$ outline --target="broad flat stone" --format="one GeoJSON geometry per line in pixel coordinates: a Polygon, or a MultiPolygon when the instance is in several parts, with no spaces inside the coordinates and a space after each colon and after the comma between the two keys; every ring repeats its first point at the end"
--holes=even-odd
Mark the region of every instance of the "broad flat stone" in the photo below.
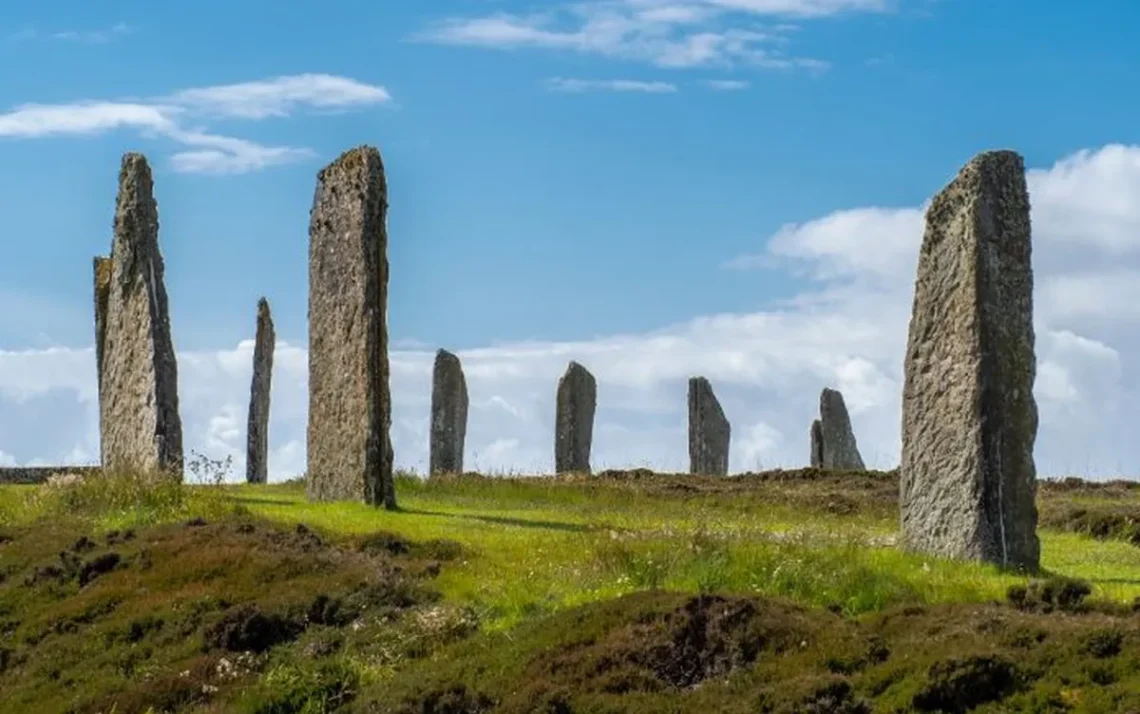
{"type": "Polygon", "coordinates": [[[692,377],[688,385],[689,437],[690,473],[695,474],[714,475],[727,476],[730,438],[730,426],[708,380],[703,377],[692,377]]]}
{"type": "Polygon", "coordinates": [[[815,423],[819,424],[820,468],[831,470],[865,470],[864,463],[859,452],[843,397],[839,391],[824,387],[820,396],[820,419],[815,423]]]}
{"type": "Polygon", "coordinates": [[[429,458],[429,474],[463,474],[463,467],[469,400],[465,378],[460,360],[456,355],[440,348],[436,354],[433,369],[429,458]]]}
{"type": "Polygon", "coordinates": [[[1033,324],[1030,207],[1022,157],[1011,151],[992,151],[975,156],[930,204],[919,260],[904,370],[900,496],[902,534],[907,547],[931,554],[1037,569],[1041,552],[1036,532],[1036,474],[1033,454],[1038,418],[1033,392],[1036,368],[1033,324]]]}
{"type": "Polygon", "coordinates": [[[275,330],[268,301],[263,297],[258,300],[250,399],[247,424],[247,446],[246,477],[248,483],[267,483],[268,433],[272,372],[275,343],[275,330]]]}
{"type": "Polygon", "coordinates": [[[172,341],[164,279],[164,265],[158,242],[158,216],[151,171],[142,154],[126,153],[121,164],[107,299],[102,328],[102,356],[99,371],[101,448],[103,464],[107,470],[163,470],[181,479],[183,468],[182,426],[178,406],[176,357],[172,341]]]}
{"type": "Polygon", "coordinates": [[[374,147],[362,146],[347,151],[319,172],[310,219],[309,292],[309,400],[306,487],[307,497],[316,501],[353,500],[395,508],[392,448],[390,438],[391,405],[390,401],[387,320],[387,187],[381,156],[374,147]]]}
{"type": "Polygon", "coordinates": [[[597,390],[595,378],[585,367],[572,360],[558,382],[556,396],[555,451],[555,473],[591,473],[590,459],[593,425],[596,409],[597,390]]]}

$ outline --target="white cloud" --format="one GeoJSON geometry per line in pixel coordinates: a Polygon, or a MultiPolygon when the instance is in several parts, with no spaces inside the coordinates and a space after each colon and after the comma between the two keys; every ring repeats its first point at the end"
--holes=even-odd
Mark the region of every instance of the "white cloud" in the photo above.
{"type": "Polygon", "coordinates": [[[509,50],[529,48],[566,51],[643,62],[666,68],[728,66],[740,66],[779,70],[804,69],[815,72],[826,69],[829,64],[816,58],[788,56],[779,47],[787,43],[788,25],[757,26],[757,19],[768,17],[816,18],[847,12],[883,12],[889,4],[880,0],[589,0],[559,4],[528,14],[502,12],[476,17],[448,18],[413,36],[417,40],[441,44],[509,50]]]}
{"type": "Polygon", "coordinates": [[[214,134],[200,128],[187,129],[183,123],[187,116],[223,117],[256,120],[272,117],[285,117],[298,108],[343,109],[389,102],[392,98],[384,87],[332,75],[311,73],[243,83],[181,90],[167,97],[150,100],[112,101],[82,101],[55,105],[24,104],[0,115],[0,137],[39,138],[69,135],[92,136],[118,129],[133,129],[148,137],[162,136],[189,148],[171,156],[172,169],[184,173],[244,173],[312,157],[314,152],[307,148],[266,146],[249,140],[214,134]]]}
{"type": "MultiPolygon", "coordinates": [[[[783,227],[769,239],[764,253],[769,267],[800,266],[815,279],[803,293],[754,313],[705,316],[648,333],[615,335],[581,342],[528,342],[460,351],[470,391],[467,467],[496,472],[549,472],[553,466],[554,393],[558,379],[571,358],[585,364],[599,380],[593,459],[594,468],[643,466],[666,470],[687,470],[686,381],[692,375],[708,376],[733,427],[730,465],[734,471],[807,464],[810,421],[816,417],[819,390],[826,385],[843,391],[862,454],[870,466],[887,468],[898,464],[901,375],[917,253],[923,228],[922,207],[842,209],[819,219],[783,227]]],[[[1123,235],[1140,215],[1140,202],[1104,220],[1095,197],[1115,195],[1140,177],[1140,147],[1106,147],[1028,172],[1033,214],[1039,426],[1036,455],[1041,474],[1138,475],[1140,460],[1131,411],[1140,394],[1140,343],[1132,293],[1123,291],[1133,273],[1140,277],[1140,253],[1131,249],[1136,234],[1123,235]],[[1090,228],[1075,252],[1066,226],[1083,224],[1090,228]],[[1051,192],[1063,176],[1071,189],[1051,192]]],[[[92,350],[51,349],[0,353],[0,450],[23,464],[35,459],[55,462],[98,451],[92,350]]],[[[244,475],[244,427],[253,344],[247,340],[229,350],[179,353],[180,401],[188,455],[194,449],[214,458],[234,457],[234,476],[244,475]]],[[[425,470],[433,349],[410,342],[392,352],[393,438],[398,465],[425,470]]],[[[270,477],[278,481],[304,469],[307,361],[304,348],[281,342],[276,351],[270,429],[270,477]]]]}
{"type": "Polygon", "coordinates": [[[120,22],[106,28],[90,30],[67,29],[48,32],[43,32],[33,27],[26,27],[11,36],[11,39],[22,41],[41,39],[46,39],[58,41],[77,42],[92,44],[104,44],[108,43],[133,32],[135,29],[125,23],[120,22]]]}
{"type": "Polygon", "coordinates": [[[309,73],[290,76],[282,76],[266,80],[183,90],[172,95],[170,101],[177,105],[186,106],[217,116],[256,119],[287,116],[291,110],[302,105],[323,108],[341,108],[390,102],[391,96],[384,87],[367,84],[348,78],[324,74],[309,73]]]}
{"type": "Polygon", "coordinates": [[[554,91],[578,93],[578,92],[599,91],[627,92],[644,93],[674,93],[678,91],[676,85],[669,83],[657,81],[648,82],[644,81],[618,79],[608,80],[590,80],[570,78],[552,78],[547,81],[547,86],[554,91]]]}
{"type": "Polygon", "coordinates": [[[712,89],[722,91],[740,91],[750,88],[750,82],[739,80],[706,80],[705,85],[712,89]]]}

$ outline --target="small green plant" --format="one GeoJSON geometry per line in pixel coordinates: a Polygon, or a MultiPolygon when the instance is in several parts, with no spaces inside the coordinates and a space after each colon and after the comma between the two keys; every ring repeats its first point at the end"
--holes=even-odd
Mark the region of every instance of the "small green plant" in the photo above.
{"type": "Polygon", "coordinates": [[[232,469],[232,455],[227,454],[224,459],[212,459],[196,451],[191,451],[191,455],[186,462],[186,467],[193,476],[193,482],[197,484],[219,486],[224,484],[232,469]]]}

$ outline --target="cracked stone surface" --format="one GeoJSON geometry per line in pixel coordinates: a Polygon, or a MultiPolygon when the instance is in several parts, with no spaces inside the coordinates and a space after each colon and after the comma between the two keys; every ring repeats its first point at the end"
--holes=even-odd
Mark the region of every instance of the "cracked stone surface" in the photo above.
{"type": "Polygon", "coordinates": [[[727,476],[730,439],[730,426],[708,380],[703,377],[692,377],[688,384],[689,440],[690,470],[692,474],[714,475],[727,476]]]}
{"type": "Polygon", "coordinates": [[[1036,367],[1033,323],[1030,206],[1022,157],[1011,151],[990,151],[974,157],[930,203],[919,260],[904,369],[900,479],[901,532],[907,547],[921,552],[1033,569],[1038,568],[1040,556],[1035,503],[1036,475],[1033,452],[1039,418],[1033,394],[1036,367]]]}
{"type": "MultiPolygon", "coordinates": [[[[177,367],[164,284],[164,265],[158,242],[159,221],[151,171],[144,155],[127,152],[121,162],[106,304],[101,328],[97,310],[97,348],[101,330],[102,356],[96,358],[100,375],[100,436],[103,467],[109,470],[164,470],[181,478],[183,467],[182,426],[178,408],[177,367]]],[[[96,262],[96,282],[98,287],[100,264],[96,262]]]]}
{"type": "Polygon", "coordinates": [[[272,372],[275,344],[275,331],[269,304],[265,297],[258,300],[250,399],[247,424],[247,450],[246,473],[247,483],[267,483],[268,433],[272,372]]]}
{"type": "Polygon", "coordinates": [[[433,369],[429,458],[429,474],[462,474],[469,403],[467,387],[461,363],[456,355],[440,348],[436,354],[433,369]]]}
{"type": "Polygon", "coordinates": [[[309,273],[309,399],[306,488],[308,498],[315,501],[352,500],[395,508],[392,447],[390,439],[391,407],[390,399],[387,320],[387,184],[379,150],[368,145],[348,150],[319,172],[310,218],[309,273]]]}
{"type": "Polygon", "coordinates": [[[112,260],[108,257],[97,256],[93,259],[94,287],[95,335],[95,341],[97,376],[97,384],[102,384],[103,359],[106,328],[106,316],[109,297],[112,272],[112,260]]]}
{"type": "Polygon", "coordinates": [[[592,442],[593,424],[596,410],[597,390],[595,378],[585,367],[572,360],[558,382],[556,398],[555,453],[555,473],[591,473],[590,458],[592,442]]]}

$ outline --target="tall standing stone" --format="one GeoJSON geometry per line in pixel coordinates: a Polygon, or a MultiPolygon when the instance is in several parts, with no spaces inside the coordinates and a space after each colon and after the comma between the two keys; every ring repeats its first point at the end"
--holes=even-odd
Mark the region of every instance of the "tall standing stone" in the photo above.
{"type": "Polygon", "coordinates": [[[177,368],[169,321],[167,295],[164,286],[164,265],[158,243],[158,218],[151,171],[142,154],[128,153],[122,157],[111,257],[110,276],[103,318],[102,356],[100,361],[100,430],[103,467],[109,470],[163,470],[181,478],[183,466],[182,426],[178,410],[177,368]]]}
{"type": "Polygon", "coordinates": [[[904,542],[912,549],[938,555],[1037,569],[1040,549],[1036,529],[1034,445],[1038,419],[1033,390],[1036,368],[1033,324],[1030,207],[1022,157],[1011,151],[992,151],[975,156],[929,205],[919,261],[905,363],[900,476],[901,525],[904,542]]]}
{"type": "Polygon", "coordinates": [[[556,394],[555,455],[555,473],[591,473],[590,458],[592,443],[593,424],[596,410],[597,391],[595,378],[585,367],[572,360],[558,382],[556,394]]]}
{"type": "Polygon", "coordinates": [[[459,474],[463,472],[463,464],[469,400],[465,378],[459,358],[449,351],[441,349],[436,354],[433,370],[429,456],[429,474],[459,474]]]}
{"type": "Polygon", "coordinates": [[[865,466],[857,447],[850,420],[842,394],[836,390],[824,387],[820,396],[820,419],[813,422],[812,465],[821,468],[831,470],[863,470],[865,466]]]}
{"type": "Polygon", "coordinates": [[[112,260],[108,257],[96,256],[93,260],[94,284],[95,344],[97,375],[97,384],[102,384],[102,375],[106,326],[106,317],[109,298],[112,273],[112,260]]]}
{"type": "Polygon", "coordinates": [[[730,438],[730,426],[708,380],[703,377],[692,377],[688,385],[689,439],[690,471],[693,474],[717,475],[722,476],[727,475],[730,438]]]}
{"type": "Polygon", "coordinates": [[[309,398],[306,489],[309,500],[355,500],[394,509],[393,455],[390,439],[391,406],[390,401],[387,320],[388,273],[386,220],[388,204],[386,178],[380,154],[375,147],[361,146],[348,150],[319,172],[310,219],[309,284],[309,398]]]}
{"type": "Polygon", "coordinates": [[[246,473],[247,483],[267,483],[268,427],[272,371],[275,343],[275,330],[268,301],[263,296],[258,302],[251,388],[247,427],[247,450],[246,473]]]}

